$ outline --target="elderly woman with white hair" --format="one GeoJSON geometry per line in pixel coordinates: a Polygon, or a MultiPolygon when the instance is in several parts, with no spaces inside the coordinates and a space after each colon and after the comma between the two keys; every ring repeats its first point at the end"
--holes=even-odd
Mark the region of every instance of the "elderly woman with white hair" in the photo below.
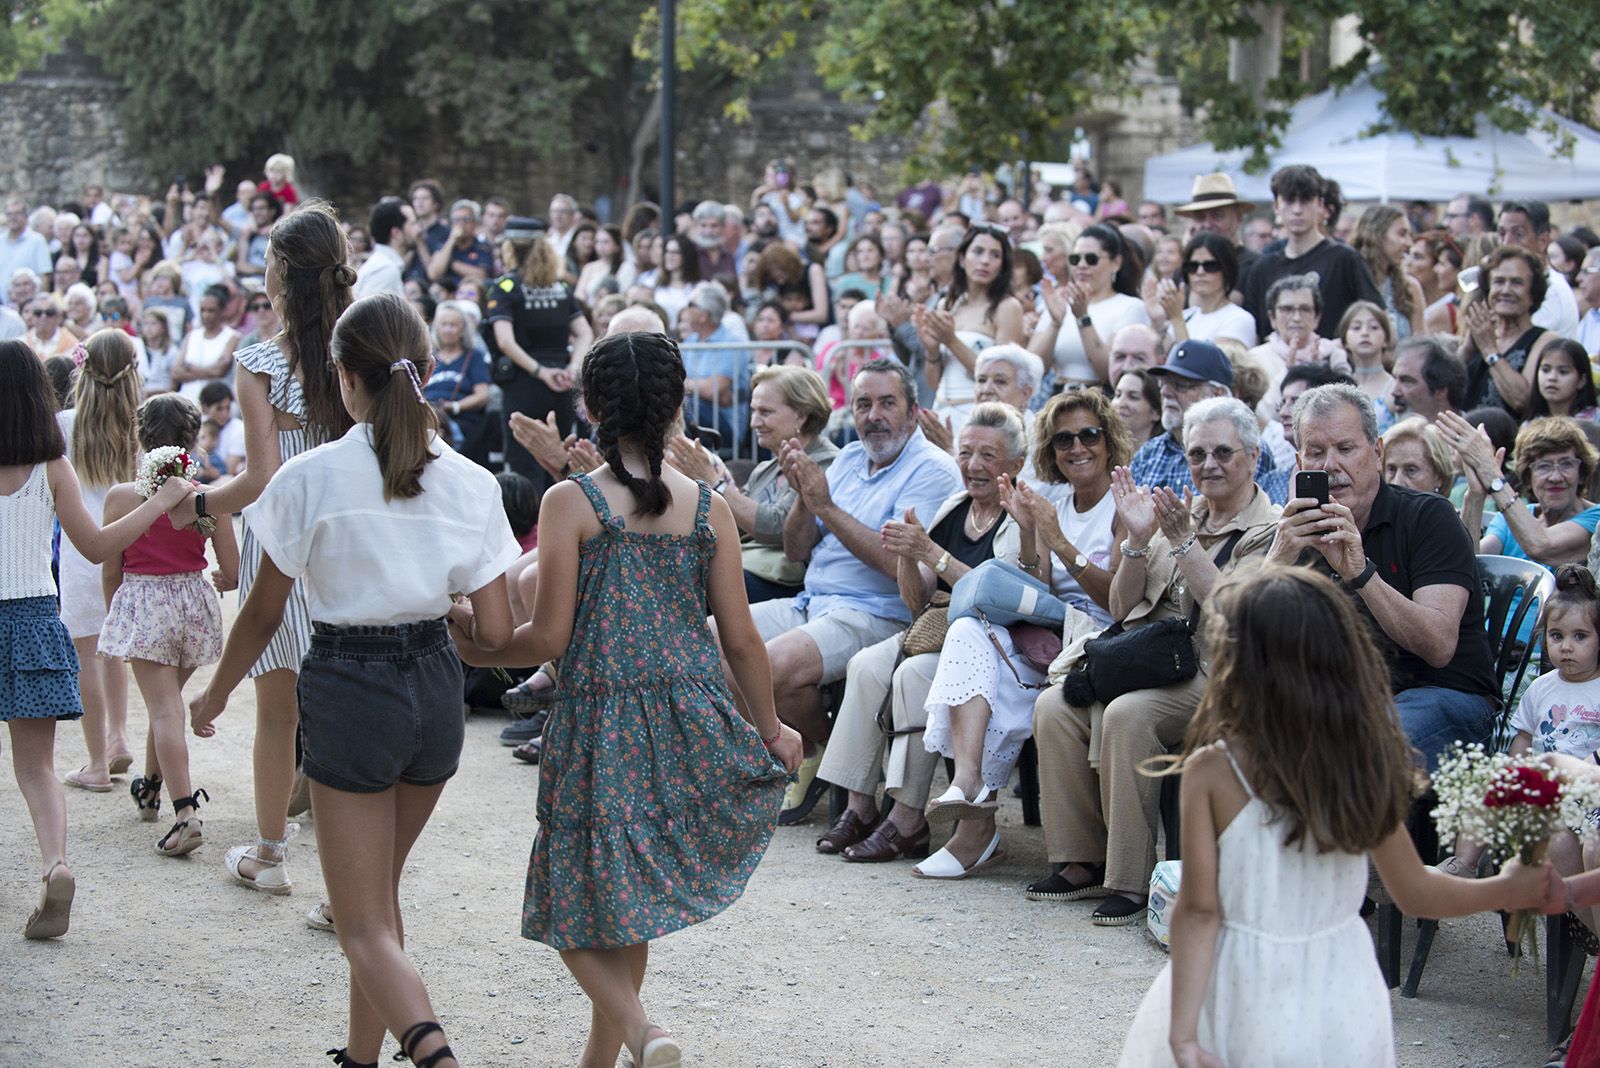
{"type": "Polygon", "coordinates": [[[64,311],[63,328],[79,340],[85,339],[91,334],[104,327],[105,323],[97,313],[98,305],[93,289],[80,281],[68,287],[64,296],[64,311]]]}
{"type": "MultiPolygon", "coordinates": [[[[1001,403],[1011,407],[1021,414],[1026,428],[1031,425],[1029,413],[1033,398],[1039,389],[1044,372],[1043,360],[1019,344],[1008,343],[990,346],[979,353],[974,376],[976,402],[981,403],[1001,403]]],[[[931,409],[923,408],[918,411],[919,424],[930,441],[954,455],[955,439],[950,418],[941,418],[931,409]]],[[[1022,477],[1032,482],[1035,478],[1030,460],[1023,468],[1022,477]]]]}
{"type": "Polygon", "coordinates": [[[435,407],[444,423],[452,428],[452,443],[458,452],[487,468],[490,446],[487,411],[491,398],[491,368],[486,349],[478,340],[481,312],[473,302],[450,300],[437,306],[431,327],[434,344],[434,368],[424,391],[424,398],[435,407]]]}
{"type": "MultiPolygon", "coordinates": [[[[857,862],[878,862],[928,855],[929,828],[923,812],[939,759],[922,745],[927,696],[939,663],[939,653],[904,648],[906,633],[899,633],[857,653],[848,664],[844,696],[817,776],[849,790],[849,807],[817,844],[817,851],[857,862]],[[881,772],[894,805],[880,823],[876,793],[881,772]]],[[[984,560],[996,558],[1015,563],[1021,551],[1021,528],[1000,503],[1001,480],[1017,478],[1029,447],[1022,416],[1013,406],[986,401],[976,405],[960,433],[957,461],[964,485],[931,516],[909,515],[884,526],[883,541],[897,556],[899,594],[913,613],[921,613],[939,589],[949,592],[957,580],[984,560]]]]}
{"type": "MultiPolygon", "coordinates": [[[[1097,926],[1123,925],[1144,917],[1149,877],[1155,863],[1155,831],[1159,802],[1159,782],[1141,773],[1141,764],[1181,741],[1206,686],[1204,659],[1195,677],[1162,687],[1134,690],[1105,703],[1069,704],[1065,686],[1043,690],[1034,706],[1033,733],[1038,747],[1042,817],[1050,873],[1027,887],[1027,897],[1037,900],[1104,899],[1091,918],[1097,926]]],[[[1125,532],[1108,598],[1112,615],[1126,631],[1164,618],[1196,618],[1219,579],[1244,560],[1263,554],[1272,543],[1281,511],[1252,480],[1260,449],[1260,425],[1251,409],[1239,400],[1225,396],[1196,402],[1184,414],[1185,459],[1199,494],[1179,499],[1170,489],[1138,487],[1126,467],[1115,470],[1111,496],[1125,532]]],[[[1195,634],[1197,655],[1205,647],[1195,634]]]]}

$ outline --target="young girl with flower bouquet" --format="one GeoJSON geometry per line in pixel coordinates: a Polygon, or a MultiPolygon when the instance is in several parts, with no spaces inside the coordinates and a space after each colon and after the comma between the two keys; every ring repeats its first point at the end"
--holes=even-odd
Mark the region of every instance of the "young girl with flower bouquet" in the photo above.
{"type": "Polygon", "coordinates": [[[1183,880],[1171,924],[1171,959],[1140,1006],[1119,1063],[1125,1068],[1148,1065],[1339,1064],[1378,1066],[1395,1064],[1390,999],[1360,913],[1367,888],[1369,854],[1396,904],[1409,915],[1441,917],[1501,908],[1542,907],[1552,890],[1549,866],[1511,863],[1493,879],[1458,880],[1423,865],[1403,825],[1416,781],[1412,747],[1396,722],[1386,669],[1348,594],[1308,568],[1269,566],[1221,583],[1212,595],[1212,669],[1204,698],[1189,727],[1181,767],[1183,880]]]}
{"type": "MultiPolygon", "coordinates": [[[[236,586],[240,557],[230,522],[212,523],[177,530],[164,514],[139,539],[104,564],[104,589],[110,605],[99,645],[102,655],[128,659],[149,715],[144,774],[134,781],[131,791],[141,819],[155,821],[164,782],[172,796],[176,824],[156,842],[156,850],[166,856],[184,856],[203,845],[202,821],[195,814],[204,791],[194,789],[189,773],[183,686],[197,667],[217,661],[224,636],[217,592],[236,586]],[[214,546],[218,565],[215,591],[205,578],[207,538],[214,546]]],[[[106,520],[110,522],[134,510],[171,478],[190,482],[199,469],[191,454],[203,418],[198,406],[179,393],[154,395],[139,408],[137,419],[138,442],[145,453],[135,482],[116,485],[106,496],[106,520]]]]}

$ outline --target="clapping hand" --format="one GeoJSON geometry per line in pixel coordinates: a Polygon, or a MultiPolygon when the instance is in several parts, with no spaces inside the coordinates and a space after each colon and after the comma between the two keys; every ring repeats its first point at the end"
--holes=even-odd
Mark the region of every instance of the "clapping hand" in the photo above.
{"type": "Polygon", "coordinates": [[[1046,309],[1058,325],[1065,320],[1068,309],[1067,288],[1047,277],[1041,281],[1041,293],[1046,309]]]}
{"type": "Polygon", "coordinates": [[[540,466],[557,478],[561,476],[568,459],[568,449],[563,442],[556,420],[556,413],[552,410],[541,420],[536,420],[521,412],[513,412],[508,419],[513,438],[518,444],[533,456],[540,466]]]}
{"type": "Polygon", "coordinates": [[[1155,502],[1149,490],[1136,484],[1128,467],[1113,468],[1111,491],[1116,512],[1128,534],[1128,541],[1136,547],[1148,545],[1160,523],[1155,502]]]}
{"type": "Polygon", "coordinates": [[[573,472],[590,473],[605,465],[606,461],[595,444],[587,438],[577,438],[570,435],[566,442],[567,467],[573,472]]]}
{"type": "Polygon", "coordinates": [[[719,476],[707,450],[700,443],[691,440],[683,435],[677,435],[668,442],[666,454],[667,461],[689,478],[714,486],[719,480],[719,476]]]}
{"type": "Polygon", "coordinates": [[[909,560],[927,560],[936,548],[912,508],[907,508],[903,521],[888,520],[882,528],[880,534],[884,548],[902,558],[909,560]]]}
{"type": "Polygon", "coordinates": [[[936,412],[927,408],[918,408],[916,415],[919,424],[929,442],[945,452],[953,455],[954,436],[953,425],[949,416],[941,419],[936,412]]]}
{"type": "Polygon", "coordinates": [[[1182,319],[1184,308],[1184,292],[1170,279],[1162,279],[1157,288],[1157,299],[1169,322],[1175,322],[1182,319]]]}
{"type": "Polygon", "coordinates": [[[1469,336],[1482,356],[1499,351],[1493,315],[1483,301],[1473,301],[1462,309],[1462,314],[1469,336]]]}
{"type": "Polygon", "coordinates": [[[1023,533],[1035,532],[1047,535],[1060,534],[1059,521],[1054,505],[1049,499],[1031,489],[1026,482],[1020,481],[1013,483],[1008,476],[1001,475],[998,485],[1001,506],[1010,514],[1023,533]]]}
{"type": "Polygon", "coordinates": [[[1445,411],[1440,413],[1435,422],[1435,427],[1455,452],[1469,478],[1474,478],[1483,490],[1500,475],[1505,450],[1496,450],[1483,427],[1475,427],[1455,411],[1445,411]]]}
{"type": "Polygon", "coordinates": [[[806,454],[798,439],[789,439],[780,449],[780,464],[788,484],[796,490],[804,507],[815,516],[832,502],[824,471],[806,454]]]}
{"type": "Polygon", "coordinates": [[[1181,545],[1188,537],[1193,527],[1192,516],[1193,493],[1187,486],[1181,499],[1170,487],[1158,486],[1150,491],[1151,501],[1163,534],[1174,547],[1181,545]]]}
{"type": "Polygon", "coordinates": [[[1087,315],[1090,302],[1090,291],[1088,287],[1075,281],[1068,281],[1066,288],[1066,296],[1072,314],[1075,319],[1081,319],[1087,315]]]}
{"type": "Polygon", "coordinates": [[[878,312],[892,330],[897,328],[912,319],[913,313],[912,305],[893,291],[882,293],[876,303],[878,312]]]}

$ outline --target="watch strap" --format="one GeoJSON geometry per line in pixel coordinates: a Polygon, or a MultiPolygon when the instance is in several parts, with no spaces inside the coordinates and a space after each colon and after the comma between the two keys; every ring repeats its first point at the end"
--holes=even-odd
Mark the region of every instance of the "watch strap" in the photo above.
{"type": "Polygon", "coordinates": [[[205,498],[206,494],[203,492],[198,492],[194,495],[196,514],[196,518],[207,518],[210,514],[206,511],[205,504],[205,498]]]}
{"type": "Polygon", "coordinates": [[[1365,566],[1357,576],[1346,583],[1348,590],[1358,591],[1368,584],[1376,573],[1376,564],[1368,557],[1365,561],[1365,566]]]}

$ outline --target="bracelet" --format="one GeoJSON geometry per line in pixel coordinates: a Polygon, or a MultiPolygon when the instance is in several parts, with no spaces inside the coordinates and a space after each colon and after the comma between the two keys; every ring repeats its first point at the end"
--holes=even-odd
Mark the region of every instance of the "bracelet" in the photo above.
{"type": "Polygon", "coordinates": [[[1171,558],[1181,557],[1187,554],[1196,544],[1196,534],[1191,533],[1180,545],[1170,550],[1168,554],[1171,558]]]}
{"type": "Polygon", "coordinates": [[[1348,590],[1359,591],[1373,578],[1377,570],[1376,565],[1370,558],[1366,558],[1364,568],[1357,576],[1345,583],[1348,590]]]}
{"type": "Polygon", "coordinates": [[[1132,546],[1129,539],[1124,539],[1120,545],[1121,553],[1124,558],[1135,559],[1141,559],[1147,556],[1149,548],[1148,544],[1137,549],[1132,546]]]}
{"type": "Polygon", "coordinates": [[[765,748],[769,748],[782,738],[782,724],[780,723],[777,730],[771,738],[760,738],[765,748]]]}
{"type": "Polygon", "coordinates": [[[1032,573],[1039,571],[1039,561],[1036,559],[1031,562],[1022,561],[1019,557],[1018,565],[1023,571],[1032,573]]]}

